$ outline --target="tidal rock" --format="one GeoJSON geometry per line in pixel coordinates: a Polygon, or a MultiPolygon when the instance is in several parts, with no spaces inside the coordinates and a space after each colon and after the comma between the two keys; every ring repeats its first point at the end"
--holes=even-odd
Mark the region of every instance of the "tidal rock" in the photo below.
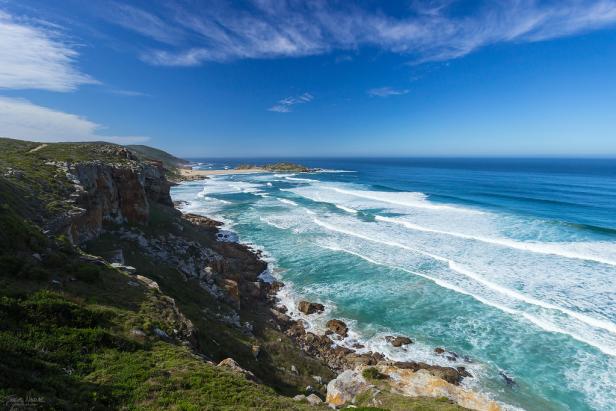
{"type": "Polygon", "coordinates": [[[397,337],[391,336],[386,336],[385,338],[387,342],[389,342],[392,346],[397,347],[399,347],[413,343],[413,342],[410,338],[403,336],[395,336],[397,337]]]}
{"type": "Polygon", "coordinates": [[[333,332],[342,337],[346,337],[348,334],[348,327],[343,321],[335,319],[331,319],[333,320],[329,320],[326,324],[326,327],[333,332]]]}
{"type": "Polygon", "coordinates": [[[324,308],[323,304],[309,302],[307,301],[300,301],[298,305],[298,307],[299,311],[307,315],[323,312],[324,308]]]}

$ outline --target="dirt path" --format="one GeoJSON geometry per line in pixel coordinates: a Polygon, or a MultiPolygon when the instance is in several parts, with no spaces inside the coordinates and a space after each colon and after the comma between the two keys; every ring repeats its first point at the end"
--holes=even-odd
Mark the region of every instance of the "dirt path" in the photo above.
{"type": "Polygon", "coordinates": [[[43,148],[49,145],[47,144],[42,144],[30,150],[28,153],[32,153],[38,151],[43,148]]]}

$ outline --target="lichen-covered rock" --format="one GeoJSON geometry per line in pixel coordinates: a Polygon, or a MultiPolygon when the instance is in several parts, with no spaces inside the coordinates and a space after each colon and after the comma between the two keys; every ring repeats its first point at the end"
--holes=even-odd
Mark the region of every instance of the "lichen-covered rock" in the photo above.
{"type": "Polygon", "coordinates": [[[408,369],[404,369],[389,365],[379,365],[377,367],[380,372],[390,377],[385,381],[390,387],[393,392],[413,397],[428,397],[437,398],[446,397],[463,407],[474,410],[483,411],[500,411],[501,407],[495,402],[486,398],[479,394],[450,383],[432,374],[427,370],[422,369],[415,371],[408,369]]]}
{"type": "Polygon", "coordinates": [[[338,407],[348,403],[354,403],[357,396],[364,393],[372,388],[372,385],[368,383],[358,370],[346,370],[340,374],[334,379],[329,382],[327,386],[327,391],[326,402],[333,406],[338,407]]]}

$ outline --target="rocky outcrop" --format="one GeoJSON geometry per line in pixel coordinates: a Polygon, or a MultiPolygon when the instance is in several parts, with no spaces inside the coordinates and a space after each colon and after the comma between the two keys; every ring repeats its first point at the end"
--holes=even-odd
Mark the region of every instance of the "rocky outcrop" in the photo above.
{"type": "Polygon", "coordinates": [[[342,337],[346,337],[348,334],[348,327],[343,321],[335,319],[334,319],[327,321],[326,326],[327,328],[334,333],[342,337]]]}
{"type": "Polygon", "coordinates": [[[403,336],[386,336],[385,339],[388,342],[393,346],[396,347],[400,347],[404,345],[408,345],[413,343],[413,342],[410,338],[403,336]]]}
{"type": "Polygon", "coordinates": [[[393,393],[411,397],[418,397],[447,398],[461,406],[469,409],[483,411],[498,411],[502,409],[497,403],[486,398],[481,395],[452,384],[424,369],[413,370],[406,368],[401,368],[396,365],[383,363],[376,366],[376,371],[385,377],[380,380],[378,388],[363,376],[364,366],[360,366],[352,370],[347,370],[338,375],[336,379],[330,381],[327,386],[327,394],[326,401],[333,406],[338,407],[348,404],[356,404],[360,397],[365,401],[367,397],[371,402],[363,405],[379,405],[378,395],[383,390],[387,390],[393,393]]]}
{"type": "Polygon", "coordinates": [[[80,243],[99,236],[105,222],[145,225],[149,220],[151,202],[172,206],[172,201],[169,193],[170,183],[166,180],[162,166],[155,162],[141,162],[131,157],[130,151],[125,153],[118,152],[118,158],[123,160],[116,163],[105,163],[96,161],[56,164],[59,168],[64,169],[68,178],[73,182],[75,190],[70,197],[75,206],[74,210],[68,214],[66,223],[70,239],[75,243],[80,243]]]}
{"type": "Polygon", "coordinates": [[[309,302],[307,301],[300,301],[298,305],[298,310],[303,313],[307,315],[323,312],[325,307],[322,304],[309,302]]]}

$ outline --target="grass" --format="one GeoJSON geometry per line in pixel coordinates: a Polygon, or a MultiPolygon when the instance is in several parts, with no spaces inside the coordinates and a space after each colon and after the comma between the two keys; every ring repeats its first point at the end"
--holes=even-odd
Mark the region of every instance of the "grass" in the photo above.
{"type": "MultiPolygon", "coordinates": [[[[52,162],[100,161],[119,165],[134,164],[122,157],[120,146],[103,143],[53,143],[32,152],[40,143],[0,139],[0,404],[8,406],[35,399],[40,409],[84,410],[123,409],[223,410],[250,409],[279,410],[313,408],[289,399],[311,385],[324,394],[324,385],[318,386],[312,376],[321,376],[326,381],[335,376],[324,364],[304,354],[285,334],[268,323],[267,307],[258,304],[241,308],[241,321],[253,324],[252,335],[225,323],[219,317],[230,313],[230,308],[204,291],[195,280],[186,280],[177,268],[148,257],[132,243],[109,234],[104,235],[90,243],[86,251],[99,256],[122,247],[128,264],[137,267],[138,272],[158,282],[160,291],[137,284],[134,277],[104,265],[84,261],[83,254],[62,236],[55,237],[42,233],[41,225],[72,207],[65,202],[73,184],[52,162]],[[245,377],[214,366],[195,354],[193,348],[215,361],[230,357],[257,376],[261,383],[249,382],[245,377]],[[197,329],[195,347],[188,347],[173,331],[187,328],[187,317],[197,329]],[[161,340],[154,329],[162,330],[172,337],[161,340]],[[253,356],[252,345],[261,346],[259,358],[253,356]],[[299,372],[290,372],[293,365],[299,372]]],[[[206,247],[216,247],[213,231],[201,230],[179,220],[178,213],[170,207],[152,205],[149,224],[140,228],[149,236],[173,233],[206,247]]],[[[381,394],[382,403],[394,409],[454,410],[435,400],[399,399],[392,394],[381,394]],[[408,405],[426,404],[426,408],[402,408],[408,405]],[[430,400],[436,408],[429,408],[430,400]]]]}

